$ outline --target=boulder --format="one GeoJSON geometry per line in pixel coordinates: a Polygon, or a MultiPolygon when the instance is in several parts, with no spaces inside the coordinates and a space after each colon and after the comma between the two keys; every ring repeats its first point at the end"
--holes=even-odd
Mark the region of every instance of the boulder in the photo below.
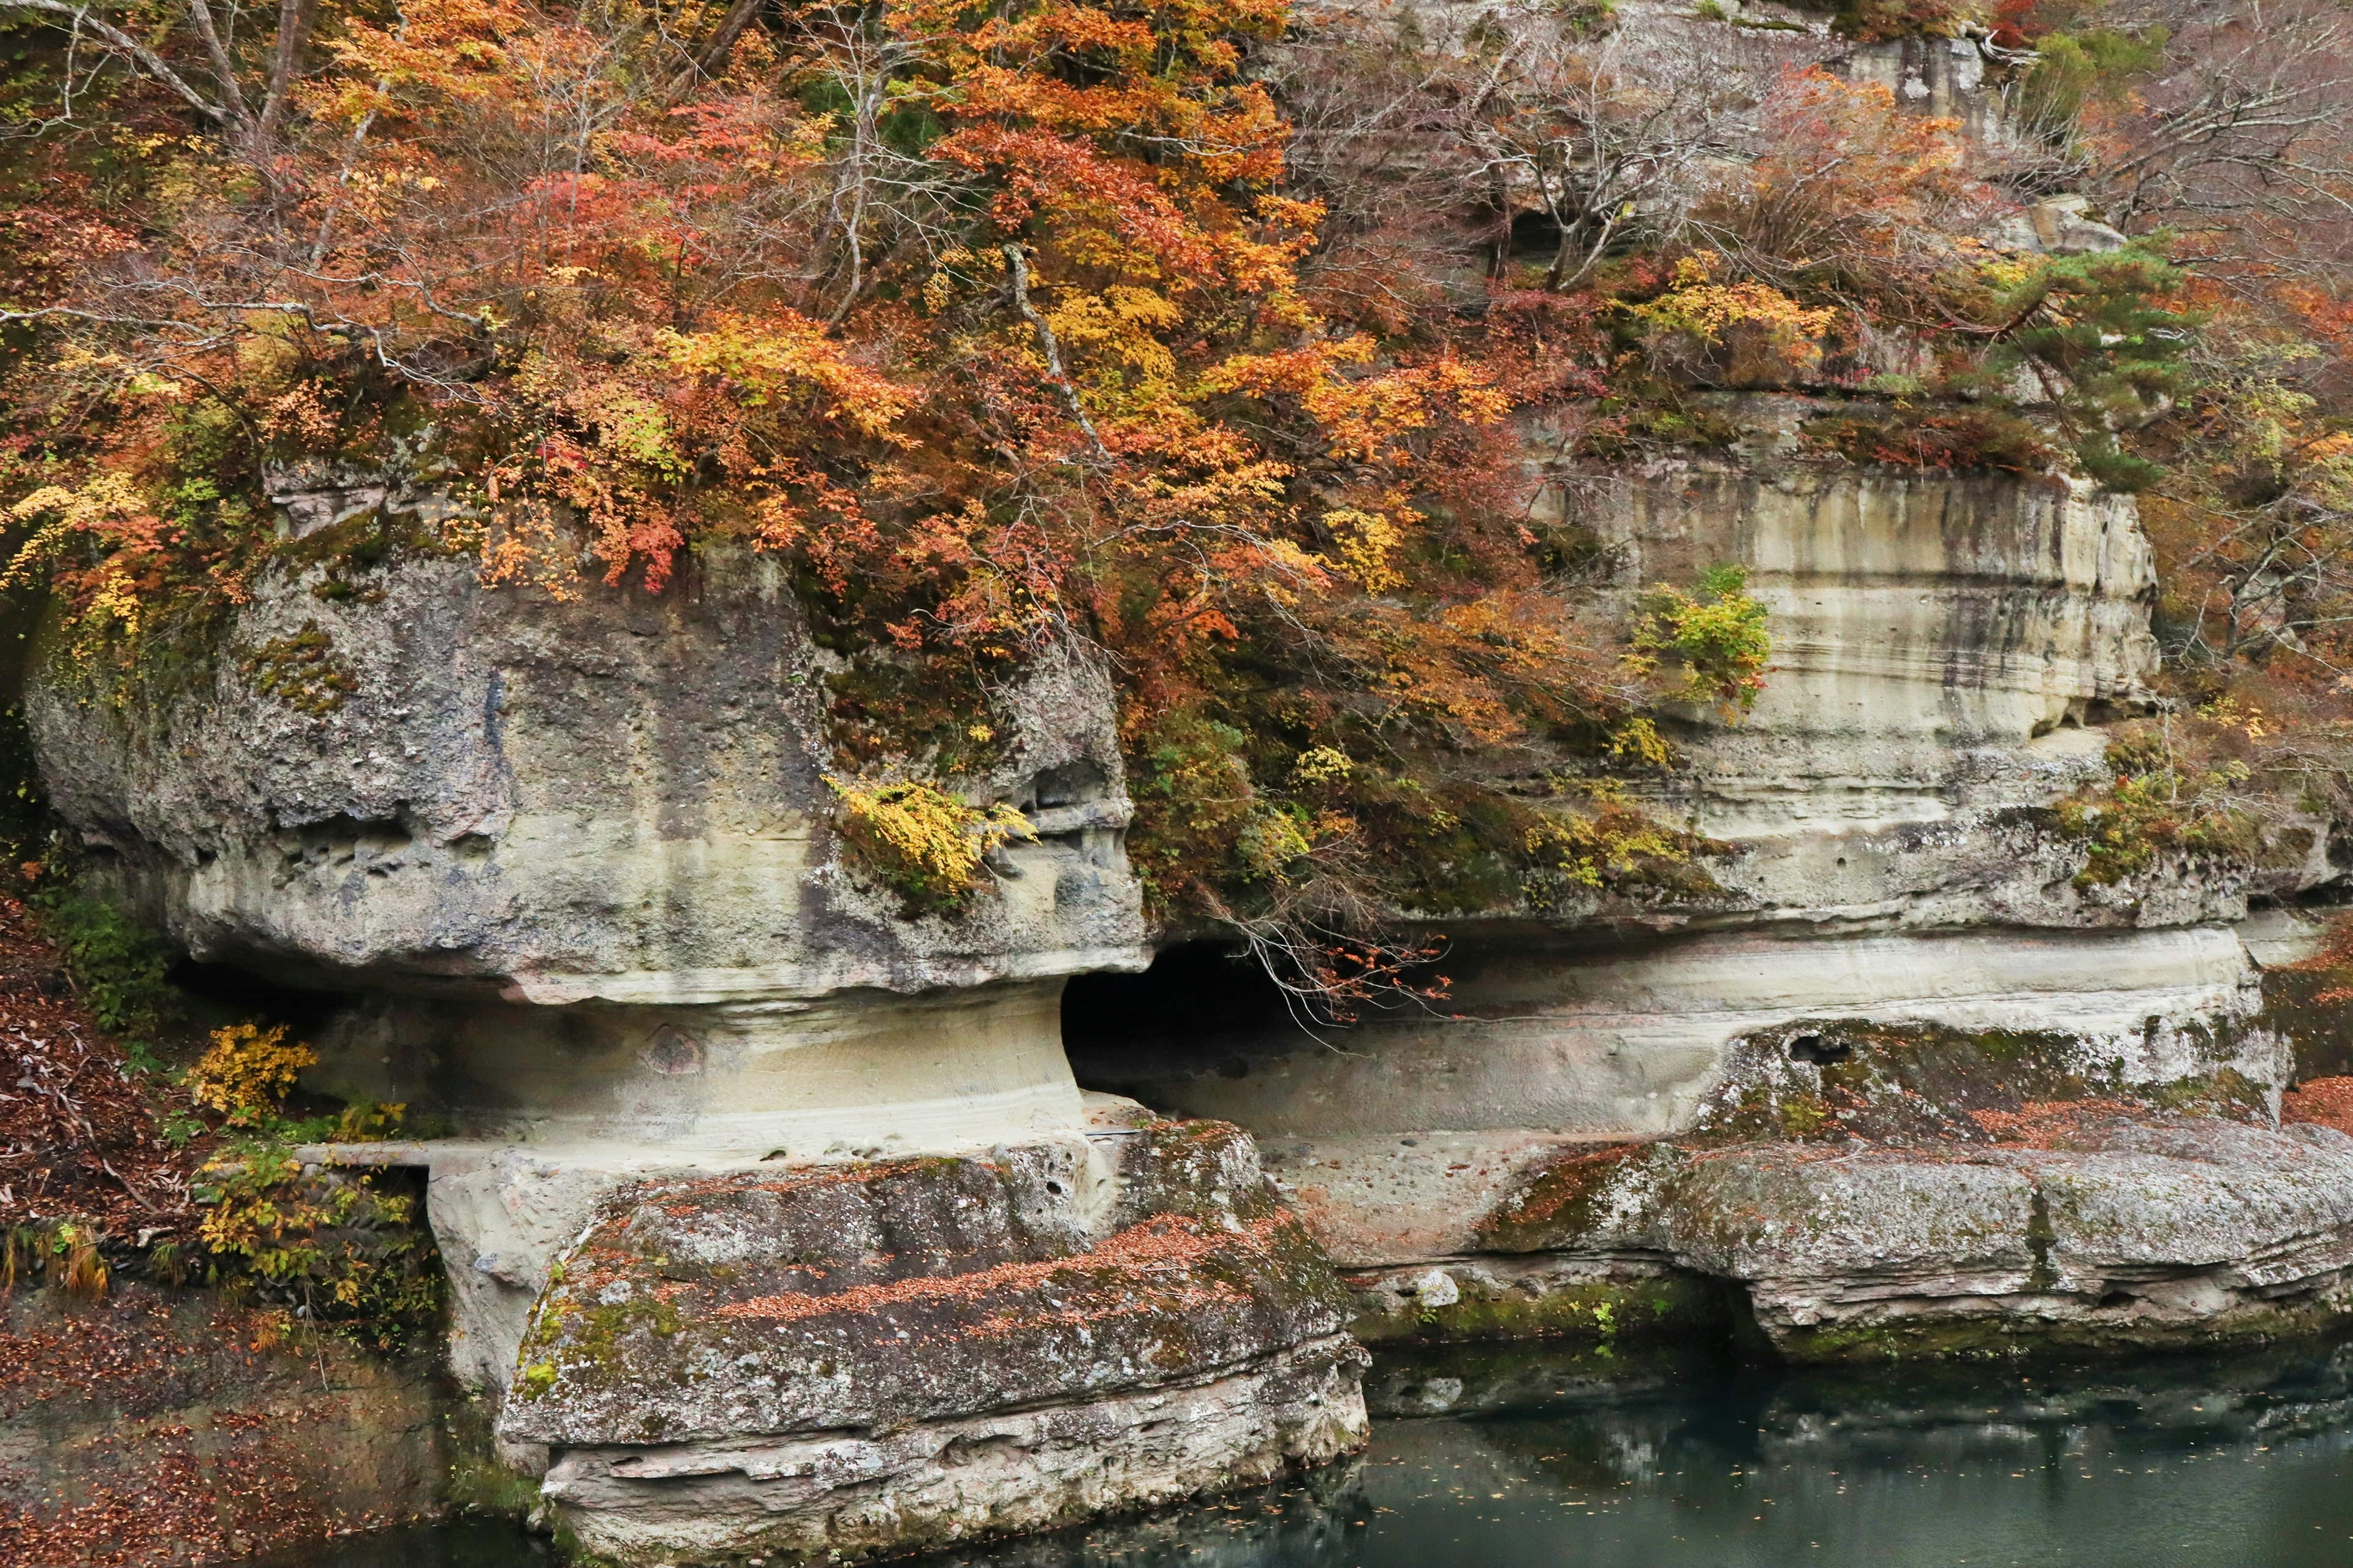
{"type": "Polygon", "coordinates": [[[1248,1140],[1230,1127],[1150,1121],[1095,1138],[1000,1149],[982,1157],[939,1157],[641,1183],[610,1194],[564,1255],[535,1310],[500,1426],[508,1444],[543,1446],[550,1463],[543,1493],[588,1549],[621,1563],[843,1560],[1040,1529],[1273,1476],[1355,1448],[1365,1436],[1360,1352],[1344,1331],[1345,1299],[1321,1252],[1259,1171],[1248,1140]]]}
{"type": "Polygon", "coordinates": [[[1677,1280],[1724,1281],[1777,1352],[1794,1360],[2168,1348],[2277,1337],[2327,1326],[2353,1307],[2353,1138],[2332,1127],[2273,1121],[2278,1040],[2256,1027],[2176,1040],[2155,1053],[2057,1034],[1957,1030],[1813,1019],[1737,1042],[1725,1078],[1688,1133],[1673,1139],[1579,1148],[1521,1168],[1510,1191],[1472,1226],[1472,1257],[1443,1267],[1443,1288],[1409,1265],[1353,1275],[1362,1299],[1398,1318],[1394,1298],[1445,1332],[1450,1320],[1516,1311],[1520,1326],[1573,1326],[1577,1302],[1657,1300],[1687,1318],[1705,1310],[1704,1294],[1667,1300],[1677,1280]]]}

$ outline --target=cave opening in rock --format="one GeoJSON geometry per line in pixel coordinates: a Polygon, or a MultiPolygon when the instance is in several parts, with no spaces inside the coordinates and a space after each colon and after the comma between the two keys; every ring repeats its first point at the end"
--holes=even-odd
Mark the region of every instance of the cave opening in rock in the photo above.
{"type": "Polygon", "coordinates": [[[1133,1093],[1139,1080],[1174,1071],[1247,1078],[1252,1059],[1274,1041],[1289,1046],[1303,1040],[1281,990],[1248,952],[1232,944],[1197,941],[1167,948],[1141,973],[1092,973],[1074,976],[1064,992],[1061,1009],[1062,1042],[1080,1086],[1106,1092],[1133,1093]]]}

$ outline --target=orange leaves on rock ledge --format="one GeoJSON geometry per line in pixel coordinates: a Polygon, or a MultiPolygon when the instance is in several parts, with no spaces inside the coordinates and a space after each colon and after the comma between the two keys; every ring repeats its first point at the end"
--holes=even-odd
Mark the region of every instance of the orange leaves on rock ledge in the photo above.
{"type": "MultiPolygon", "coordinates": [[[[80,622],[84,657],[133,662],[161,629],[204,624],[289,548],[264,498],[274,470],[324,459],[401,475],[413,500],[394,547],[473,552],[484,580],[570,594],[585,575],[660,593],[685,552],[724,541],[774,552],[853,679],[888,664],[910,717],[941,690],[977,691],[1051,644],[1092,644],[1115,672],[1144,812],[1134,847],[1162,909],[1269,910],[1303,900],[1340,927],[1379,910],[1459,905],[1463,875],[1510,898],[1526,826],[1488,777],[1536,774],[1603,744],[1641,694],[1578,630],[1520,522],[1528,479],[1486,329],[1437,308],[1378,340],[1318,315],[1299,279],[1324,210],[1282,189],[1288,127],[1241,60],[1287,25],[1277,0],[895,0],[857,6],[691,5],[657,13],[607,0],[405,0],[396,17],[328,0],[216,58],[174,4],[156,15],[157,47],[76,102],[142,132],[109,204],[140,235],[56,280],[56,375],[12,381],[5,497],[80,622]],[[1349,763],[1304,781],[1292,763],[1313,751],[1349,763]]],[[[920,773],[925,746],[881,700],[861,708],[858,789],[920,773]]],[[[70,174],[85,145],[63,124],[26,155],[70,174]]]]}

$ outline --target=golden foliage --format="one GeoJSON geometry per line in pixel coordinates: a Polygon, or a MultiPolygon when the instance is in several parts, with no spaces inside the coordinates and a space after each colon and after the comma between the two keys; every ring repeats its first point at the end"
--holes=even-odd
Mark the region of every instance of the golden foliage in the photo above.
{"type": "Polygon", "coordinates": [[[914,910],[946,914],[960,912],[972,899],[986,856],[1006,842],[1034,837],[1026,820],[1018,810],[1001,804],[977,808],[928,783],[915,782],[867,786],[828,777],[827,783],[839,799],[843,834],[865,864],[914,910]]]}
{"type": "Polygon", "coordinates": [[[317,1056],[305,1043],[288,1044],[285,1026],[260,1026],[248,1023],[215,1029],[210,1048],[188,1073],[188,1083],[195,1104],[224,1114],[232,1126],[254,1126],[279,1108],[304,1068],[316,1064],[317,1056]]]}

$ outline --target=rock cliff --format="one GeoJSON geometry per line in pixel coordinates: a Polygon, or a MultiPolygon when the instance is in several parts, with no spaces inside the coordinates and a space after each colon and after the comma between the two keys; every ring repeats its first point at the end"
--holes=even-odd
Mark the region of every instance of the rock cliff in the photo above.
{"type": "MultiPolygon", "coordinates": [[[[1680,766],[1651,792],[1717,846],[1707,864],[1719,890],[1580,921],[1523,916],[1445,924],[1447,997],[1336,1031],[1304,1030],[1279,1011],[1200,1027],[1099,1020],[1071,1045],[1082,1082],[1250,1127],[1358,1287],[1368,1336],[1596,1330],[1595,1303],[1651,1301],[1662,1269],[1737,1281],[1770,1336],[1789,1354],[1937,1348],[2020,1333],[2085,1342],[2152,1342],[2326,1320],[2341,1309],[2342,1208],[2353,1184],[2334,1132],[2276,1133],[2206,1115],[1999,1151],[1915,1127],[1893,1152],[1860,1126],[1825,1124],[1854,1150],[1832,1156],[1768,1123],[1757,1153],[1708,1153],[1627,1186],[1609,1225],[1537,1236],[1513,1220],[1554,1178],[1614,1147],[1672,1148],[1797,1072],[1856,1026],[2019,1042],[2031,1060],[2100,1062],[2104,1086],[2046,1085],[2049,1100],[2113,1106],[2116,1095],[2232,1084],[2264,1122],[2295,1072],[2289,1043],[2264,1003],[2262,968],[2234,928],[2264,903],[2334,882],[2323,820],[2284,822],[2253,858],[2170,857],[2113,882],[2086,875],[2088,847],[2051,808],[2104,774],[2106,726],[2146,707],[2154,577],[2132,500],[2047,478],[1912,476],[1824,468],[1788,450],[1802,399],[1730,399],[1747,434],[1732,455],[1563,490],[1615,552],[1625,595],[1723,561],[1751,563],[1750,590],[1771,607],[1776,649],[1765,692],[1746,717],[1686,713],[1680,766]]],[[[1941,1079],[1910,1088],[1982,1143],[1966,1092],[1941,1079]]]]}
{"type": "MultiPolygon", "coordinates": [[[[1672,762],[1613,782],[1700,847],[1699,872],[1672,886],[1512,900],[1458,920],[1402,919],[1445,951],[1443,998],[1324,1034],[1182,994],[1215,969],[1106,983],[1066,1035],[1064,983],[1144,971],[1155,939],[1123,842],[1132,814],[1110,672],[1067,647],[1003,668],[949,704],[926,784],[1020,820],[967,903],[927,907],[874,874],[839,824],[861,705],[909,675],[892,653],[828,634],[780,558],[700,546],[666,589],[495,587],[434,533],[450,492],[417,477],[310,465],[271,476],[287,537],[210,639],[109,686],[52,657],[26,704],[48,792],[111,887],[200,959],[338,995],[311,1085],[350,1100],[403,1101],[446,1132],[408,1144],[311,1146],[308,1160],[422,1165],[454,1300],[451,1364],[498,1405],[501,1450],[589,1548],[622,1563],[870,1556],[1052,1526],[1325,1461],[1361,1441],[1363,1340],[1740,1329],[1791,1358],[2183,1345],[2320,1328],[2353,1309],[2353,1136],[2279,1120],[2300,1047],[2264,972],[2310,944],[2284,906],[2339,882],[2328,821],[2284,807],[2242,853],[2155,852],[2108,873],[2069,802],[2106,779],[2116,724],[2153,710],[2155,570],[2133,499],[2056,473],[1857,467],[1806,442],[1808,424],[1872,404],[1863,365],[1843,391],[1681,389],[1713,434],[1664,457],[1543,468],[1534,524],[1590,544],[1599,618],[1630,622],[1646,595],[1734,563],[1768,617],[1774,659],[1752,710],[1666,706],[1672,762]]],[[[1976,44],[1921,39],[1850,51],[1844,68],[2000,140],[1976,44]]],[[[2061,198],[2026,208],[2001,243],[2047,256],[2101,250],[2119,238],[2061,198]]],[[[1395,577],[1371,531],[1352,582],[1395,577]]],[[[1572,445],[1532,421],[1530,451],[1572,445]]]]}
{"type": "Polygon", "coordinates": [[[451,1365],[506,1408],[500,1441],[591,1543],[629,1561],[670,1562],[685,1552],[903,1549],[1163,1500],[1328,1458],[1362,1439],[1358,1363],[1327,1262],[1279,1202],[1238,1132],[1171,1128],[1081,1096],[1060,1046],[1059,992],[1067,974],[1145,963],[1139,892],[1121,845],[1129,813],[1107,679],[1085,661],[1050,655],[1012,674],[959,724],[994,742],[952,789],[1018,811],[1028,830],[991,854],[988,893],[960,910],[917,912],[855,860],[838,828],[831,723],[860,671],[814,639],[774,562],[710,553],[664,595],[595,589],[575,599],[482,586],[472,563],[385,540],[388,522],[430,500],[351,478],[282,492],[303,559],[260,580],[209,657],[119,701],[52,666],[28,704],[53,796],[119,891],[200,957],[349,998],[319,1036],[315,1084],[350,1100],[401,1101],[449,1131],[424,1142],[309,1148],[310,1160],[421,1165],[452,1292],[451,1365]],[[650,1336],[600,1323],[643,1308],[685,1326],[650,1336]],[[790,1290],[814,1291],[810,1312],[744,1313],[790,1290]],[[710,1398],[662,1415],[681,1376],[710,1398]],[[929,1360],[910,1362],[906,1322],[921,1326],[929,1360]]]}

